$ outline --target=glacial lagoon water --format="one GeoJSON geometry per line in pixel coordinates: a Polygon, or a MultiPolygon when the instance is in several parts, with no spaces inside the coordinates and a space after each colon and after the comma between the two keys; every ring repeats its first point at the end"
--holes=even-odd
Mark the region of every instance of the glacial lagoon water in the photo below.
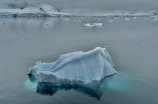
{"type": "Polygon", "coordinates": [[[144,17],[135,19],[136,18],[122,18],[88,17],[81,19],[78,17],[69,17],[64,20],[62,17],[50,18],[44,18],[0,18],[0,67],[0,104],[26,104],[30,103],[47,104],[118,104],[158,104],[158,71],[157,67],[158,59],[158,40],[157,42],[158,34],[158,21],[153,21],[153,19],[144,17]],[[117,73],[113,76],[104,79],[101,84],[101,88],[87,88],[57,88],[43,89],[38,86],[37,83],[31,83],[27,74],[30,67],[34,66],[36,62],[40,61],[45,62],[52,62],[57,60],[60,55],[75,51],[88,51],[98,46],[102,47],[106,47],[111,56],[114,63],[117,73]],[[104,23],[104,26],[100,27],[83,27],[87,23],[104,23]]]}

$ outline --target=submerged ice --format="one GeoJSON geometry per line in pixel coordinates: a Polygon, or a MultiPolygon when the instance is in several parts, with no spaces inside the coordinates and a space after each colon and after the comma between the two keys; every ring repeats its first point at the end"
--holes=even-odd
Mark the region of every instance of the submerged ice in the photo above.
{"type": "Polygon", "coordinates": [[[74,52],[62,55],[60,57],[57,61],[50,63],[45,63],[37,62],[36,65],[30,68],[28,73],[29,75],[33,75],[39,83],[50,83],[55,85],[66,84],[83,84],[95,82],[100,82],[104,77],[112,75],[116,73],[115,68],[114,70],[114,65],[109,54],[106,50],[105,48],[97,47],[96,48],[90,51],[85,52],[81,51],[74,52]]]}

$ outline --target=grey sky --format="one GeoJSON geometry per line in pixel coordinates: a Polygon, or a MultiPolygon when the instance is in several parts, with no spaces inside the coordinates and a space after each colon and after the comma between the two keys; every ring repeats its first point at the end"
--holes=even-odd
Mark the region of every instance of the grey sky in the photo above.
{"type": "MultiPolygon", "coordinates": [[[[158,9],[158,0],[25,0],[30,4],[39,4],[43,2],[49,4],[53,5],[60,9],[65,9],[78,8],[87,9],[85,8],[94,9],[106,9],[111,10],[111,9],[115,10],[120,9],[118,10],[122,9],[124,10],[128,9],[130,10],[131,9],[136,9],[134,10],[140,9],[144,9],[142,10],[149,9],[158,9]]],[[[11,0],[1,0],[0,3],[9,2],[13,0],[11,0]]]]}

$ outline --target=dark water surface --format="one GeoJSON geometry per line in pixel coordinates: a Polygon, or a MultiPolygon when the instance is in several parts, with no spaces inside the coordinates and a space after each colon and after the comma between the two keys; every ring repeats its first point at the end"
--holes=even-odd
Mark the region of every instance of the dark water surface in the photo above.
{"type": "Polygon", "coordinates": [[[69,21],[61,21],[61,18],[35,18],[31,19],[21,18],[18,19],[14,18],[0,18],[0,88],[0,104],[46,104],[158,104],[158,67],[157,69],[158,61],[158,22],[153,22],[143,18],[137,19],[125,20],[122,18],[113,22],[114,23],[106,22],[111,19],[103,18],[100,20],[92,18],[87,18],[83,20],[79,21],[79,18],[69,18],[69,21]],[[84,93],[80,90],[73,89],[66,91],[63,89],[56,90],[57,92],[53,96],[43,95],[36,93],[37,88],[36,84],[32,84],[28,78],[28,69],[33,66],[36,62],[40,61],[45,62],[51,62],[57,60],[61,54],[65,54],[74,51],[88,51],[98,46],[106,47],[110,54],[116,67],[118,73],[112,77],[108,77],[103,84],[104,88],[103,92],[99,100],[91,96],[84,93]],[[83,27],[83,23],[92,23],[95,22],[101,22],[105,23],[105,27],[95,27],[89,28],[83,27]]]}

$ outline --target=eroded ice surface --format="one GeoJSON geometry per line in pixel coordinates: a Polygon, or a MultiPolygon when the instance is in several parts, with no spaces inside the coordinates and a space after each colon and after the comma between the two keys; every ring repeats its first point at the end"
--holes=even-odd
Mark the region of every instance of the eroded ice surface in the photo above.
{"type": "Polygon", "coordinates": [[[30,68],[28,74],[31,75],[35,76],[38,82],[43,83],[51,83],[57,85],[63,83],[73,84],[77,83],[78,84],[96,82],[100,82],[104,77],[112,75],[116,73],[115,68],[114,70],[114,65],[109,54],[106,50],[105,48],[97,47],[96,48],[90,51],[85,52],[81,51],[74,52],[63,55],[61,55],[59,59],[57,61],[50,63],[45,63],[37,62],[36,65],[30,68]]]}

